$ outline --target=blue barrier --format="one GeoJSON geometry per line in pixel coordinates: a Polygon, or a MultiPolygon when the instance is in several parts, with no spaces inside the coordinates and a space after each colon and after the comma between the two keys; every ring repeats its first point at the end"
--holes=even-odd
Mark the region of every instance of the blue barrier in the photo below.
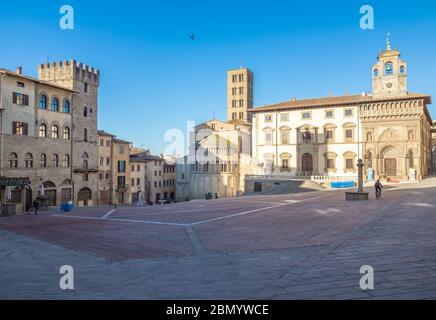
{"type": "Polygon", "coordinates": [[[341,188],[351,188],[355,186],[355,185],[354,181],[343,181],[339,182],[331,182],[331,187],[334,188],[340,189],[341,188]]]}
{"type": "Polygon", "coordinates": [[[72,211],[74,207],[73,204],[63,203],[65,204],[61,204],[61,208],[60,206],[61,211],[67,212],[72,211]]]}

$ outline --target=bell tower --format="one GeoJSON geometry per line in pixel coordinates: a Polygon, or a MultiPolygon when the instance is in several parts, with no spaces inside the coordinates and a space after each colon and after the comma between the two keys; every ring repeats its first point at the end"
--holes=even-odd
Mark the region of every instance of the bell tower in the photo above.
{"type": "Polygon", "coordinates": [[[372,70],[373,96],[378,97],[400,96],[407,95],[407,63],[400,59],[401,53],[396,49],[391,48],[390,34],[389,33],[386,42],[386,50],[379,53],[377,58],[378,62],[373,66],[372,70]]]}

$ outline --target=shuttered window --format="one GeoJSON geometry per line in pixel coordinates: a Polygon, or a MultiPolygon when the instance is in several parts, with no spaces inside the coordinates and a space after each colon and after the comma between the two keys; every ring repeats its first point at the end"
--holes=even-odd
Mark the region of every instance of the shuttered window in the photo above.
{"type": "Polygon", "coordinates": [[[12,134],[17,135],[28,135],[28,124],[23,122],[13,122],[12,129],[12,134]]]}
{"type": "Polygon", "coordinates": [[[29,104],[29,96],[24,94],[14,92],[13,95],[13,102],[14,104],[28,106],[29,104]]]}

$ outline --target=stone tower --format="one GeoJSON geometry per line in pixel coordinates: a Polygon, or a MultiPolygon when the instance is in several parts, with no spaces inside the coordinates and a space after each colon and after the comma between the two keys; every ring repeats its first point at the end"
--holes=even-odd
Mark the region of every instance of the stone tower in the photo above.
{"type": "Polygon", "coordinates": [[[73,96],[72,106],[70,111],[72,115],[72,165],[74,185],[74,191],[75,201],[79,202],[83,199],[88,197],[85,195],[91,191],[92,197],[92,202],[87,201],[87,205],[97,204],[98,156],[97,131],[98,97],[99,81],[100,75],[99,70],[74,60],[65,61],[40,64],[38,68],[38,76],[39,80],[50,82],[75,91],[76,92],[73,96]]]}
{"type": "Polygon", "coordinates": [[[407,63],[401,60],[400,57],[401,53],[395,49],[391,49],[390,35],[388,35],[386,46],[386,51],[382,51],[378,56],[378,62],[372,67],[373,79],[373,93],[374,97],[385,97],[407,95],[407,63]]]}
{"type": "Polygon", "coordinates": [[[246,111],[253,108],[253,73],[247,68],[242,68],[228,71],[227,76],[227,118],[229,121],[236,120],[251,122],[251,114],[246,111]]]}

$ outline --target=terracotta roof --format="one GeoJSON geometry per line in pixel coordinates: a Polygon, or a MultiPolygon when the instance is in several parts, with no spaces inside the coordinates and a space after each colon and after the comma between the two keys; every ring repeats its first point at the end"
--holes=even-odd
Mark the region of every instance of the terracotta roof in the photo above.
{"type": "Polygon", "coordinates": [[[98,135],[102,136],[106,136],[115,137],[115,135],[108,133],[103,130],[98,130],[98,135]]]}
{"type": "Polygon", "coordinates": [[[139,162],[144,161],[163,160],[165,160],[161,157],[152,155],[148,152],[141,152],[141,153],[130,155],[130,160],[139,162]]]}
{"type": "Polygon", "coordinates": [[[330,106],[347,105],[352,105],[364,103],[370,103],[380,101],[393,101],[398,100],[420,98],[424,98],[428,99],[428,103],[431,103],[431,97],[430,95],[414,93],[410,93],[404,96],[388,97],[382,97],[376,98],[371,95],[358,95],[342,96],[338,96],[315,98],[299,100],[292,100],[288,101],[264,106],[249,110],[249,111],[254,113],[259,112],[281,110],[311,108],[330,106]]]}
{"type": "Polygon", "coordinates": [[[24,79],[38,83],[56,88],[71,92],[72,93],[78,93],[78,92],[62,86],[46,81],[37,79],[29,76],[26,76],[18,74],[15,72],[5,69],[0,69],[0,73],[3,73],[8,75],[17,77],[23,79],[24,79]]]}

